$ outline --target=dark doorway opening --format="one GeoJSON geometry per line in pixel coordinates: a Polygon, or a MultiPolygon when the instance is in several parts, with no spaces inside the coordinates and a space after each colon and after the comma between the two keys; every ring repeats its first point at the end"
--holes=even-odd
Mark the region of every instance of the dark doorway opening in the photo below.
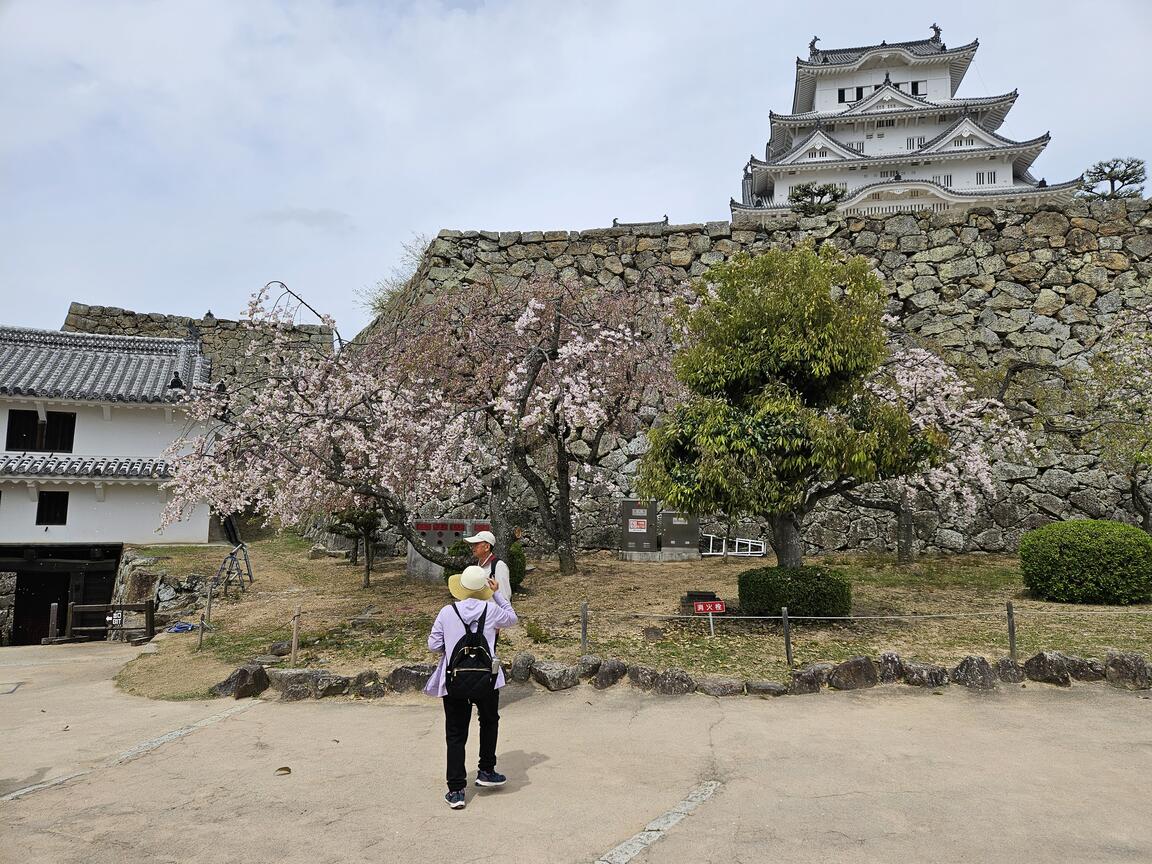
{"type": "MultiPolygon", "coordinates": [[[[15,583],[10,590],[11,618],[6,622],[0,621],[0,644],[39,644],[42,639],[64,634],[68,604],[105,604],[110,603],[122,548],[118,545],[46,545],[0,545],[0,573],[15,574],[15,583]],[[57,633],[49,633],[51,603],[57,603],[57,633]]],[[[104,613],[78,613],[74,625],[102,627],[106,624],[104,613]]],[[[85,635],[101,640],[105,634],[99,631],[89,631],[85,635]]]]}
{"type": "Polygon", "coordinates": [[[61,622],[67,609],[70,584],[70,573],[17,573],[13,613],[12,644],[17,645],[40,644],[41,640],[49,636],[49,616],[51,604],[57,603],[61,622]]]}

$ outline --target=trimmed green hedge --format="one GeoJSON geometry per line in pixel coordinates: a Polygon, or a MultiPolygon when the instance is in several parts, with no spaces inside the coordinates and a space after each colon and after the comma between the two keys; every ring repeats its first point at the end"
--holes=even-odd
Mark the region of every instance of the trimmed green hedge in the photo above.
{"type": "Polygon", "coordinates": [[[788,607],[789,616],[846,616],[851,614],[851,583],[839,572],[828,567],[808,566],[796,568],[768,567],[745,571],[738,576],[738,588],[740,609],[743,614],[756,615],[779,615],[782,607],[788,607]]]}
{"type": "Polygon", "coordinates": [[[509,576],[510,586],[513,593],[519,590],[525,578],[527,565],[526,556],[522,545],[518,540],[509,545],[506,563],[509,569],[509,576]]]}
{"type": "Polygon", "coordinates": [[[1054,523],[1025,533],[1020,540],[1021,569],[1024,583],[1034,594],[1046,600],[1074,603],[1127,605],[1152,600],[1152,536],[1132,525],[1106,520],[1072,520],[1054,523]]]}

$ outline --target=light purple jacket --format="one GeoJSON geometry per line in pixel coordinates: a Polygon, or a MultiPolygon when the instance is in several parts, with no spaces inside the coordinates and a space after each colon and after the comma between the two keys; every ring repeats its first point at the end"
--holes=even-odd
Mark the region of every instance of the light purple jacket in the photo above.
{"type": "MultiPolygon", "coordinates": [[[[450,604],[441,609],[436,618],[428,639],[428,649],[442,654],[437,668],[424,689],[425,694],[441,697],[446,695],[445,673],[448,654],[466,633],[463,624],[450,604]]],[[[478,620],[486,605],[488,609],[484,631],[490,649],[495,657],[495,630],[514,626],[518,620],[511,603],[498,591],[489,602],[472,598],[455,602],[460,614],[470,626],[478,620]]],[[[495,686],[499,688],[505,685],[505,677],[502,668],[497,675],[495,686]]]]}

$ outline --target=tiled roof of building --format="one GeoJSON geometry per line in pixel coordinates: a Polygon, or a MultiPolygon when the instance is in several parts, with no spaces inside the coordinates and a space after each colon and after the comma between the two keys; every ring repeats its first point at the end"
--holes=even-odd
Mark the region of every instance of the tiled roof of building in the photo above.
{"type": "Polygon", "coordinates": [[[93,401],[148,403],[171,403],[179,400],[186,389],[169,387],[177,377],[184,388],[207,383],[210,370],[196,340],[118,336],[5,327],[0,327],[0,395],[93,401]]]}
{"type": "Polygon", "coordinates": [[[805,66],[837,65],[854,63],[867,53],[873,51],[898,49],[919,57],[944,56],[972,51],[978,47],[978,40],[957,48],[949,49],[939,39],[930,38],[919,40],[873,45],[825,50],[813,50],[807,60],[797,59],[797,65],[805,66]]]}
{"type": "Polygon", "coordinates": [[[163,479],[171,476],[168,464],[164,459],[150,458],[145,459],[75,456],[68,454],[42,453],[22,453],[18,454],[0,454],[0,477],[147,479],[163,479]]]}
{"type": "Polygon", "coordinates": [[[931,102],[927,100],[910,97],[924,105],[898,109],[892,109],[866,114],[846,114],[845,111],[809,112],[798,114],[779,114],[769,111],[770,122],[781,122],[794,124],[813,123],[820,121],[837,121],[850,122],[854,120],[871,120],[877,116],[890,117],[898,117],[916,113],[951,113],[1014,102],[1018,97],[1018,92],[1014,90],[1009,93],[985,97],[972,97],[931,102]]]}

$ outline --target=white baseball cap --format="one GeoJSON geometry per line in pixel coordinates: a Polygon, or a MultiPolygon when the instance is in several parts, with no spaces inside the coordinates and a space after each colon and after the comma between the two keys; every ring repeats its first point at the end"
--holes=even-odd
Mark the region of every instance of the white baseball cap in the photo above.
{"type": "Polygon", "coordinates": [[[488,543],[490,545],[495,546],[496,539],[491,531],[479,531],[475,536],[464,538],[464,541],[469,544],[474,544],[482,542],[488,543]]]}

